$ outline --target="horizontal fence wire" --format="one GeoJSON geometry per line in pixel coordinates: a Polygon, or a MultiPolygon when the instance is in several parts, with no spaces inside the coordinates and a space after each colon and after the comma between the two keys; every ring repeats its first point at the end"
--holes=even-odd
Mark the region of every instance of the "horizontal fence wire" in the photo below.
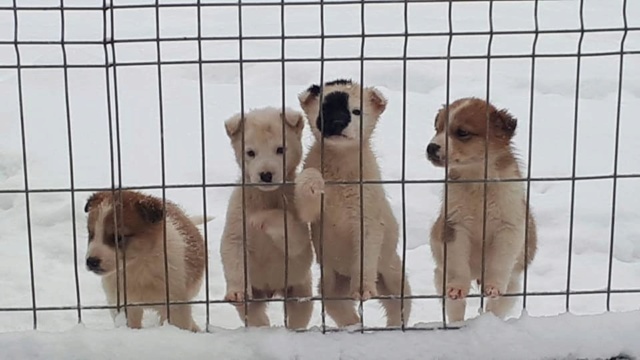
{"type": "MultiPolygon", "coordinates": [[[[580,0],[580,27],[540,30],[538,20],[538,3],[564,1],[560,0],[422,0],[327,1],[267,2],[248,1],[224,2],[162,3],[114,4],[107,0],[96,6],[69,6],[61,0],[58,5],[44,6],[17,5],[15,0],[12,6],[0,5],[0,11],[12,11],[14,19],[14,38],[0,40],[0,44],[14,47],[15,63],[0,63],[0,69],[12,69],[17,71],[24,179],[24,188],[0,189],[0,194],[21,194],[25,195],[31,290],[31,306],[0,307],[0,312],[32,312],[33,327],[37,328],[37,311],[76,311],[78,323],[83,321],[82,310],[118,310],[122,307],[165,307],[168,320],[171,316],[170,305],[206,305],[206,326],[210,326],[210,305],[230,303],[225,300],[211,299],[209,293],[209,234],[205,225],[204,236],[206,257],[205,274],[206,299],[186,301],[172,301],[167,280],[166,302],[138,303],[127,301],[126,285],[123,305],[118,294],[117,305],[89,305],[81,299],[78,264],[74,264],[76,305],[50,306],[37,304],[32,240],[30,194],[67,193],[74,204],[78,194],[85,192],[110,191],[116,196],[123,190],[162,190],[162,202],[166,205],[166,191],[172,189],[201,189],[204,217],[207,217],[207,189],[243,187],[248,188],[264,185],[248,182],[242,177],[242,183],[213,183],[206,180],[205,104],[202,66],[210,64],[234,64],[239,66],[241,115],[245,109],[245,89],[243,64],[281,63],[282,79],[282,108],[285,108],[285,65],[291,63],[321,63],[320,84],[325,84],[324,64],[335,62],[360,62],[360,83],[364,82],[364,62],[402,61],[402,166],[400,179],[372,180],[362,179],[362,126],[360,137],[360,179],[355,181],[326,181],[325,185],[358,185],[360,193],[360,273],[364,274],[363,185],[400,185],[402,193],[401,246],[402,272],[402,289],[399,296],[373,296],[373,300],[400,300],[404,308],[404,300],[443,300],[443,295],[405,294],[407,240],[406,199],[405,188],[409,185],[445,184],[445,214],[447,210],[447,186],[458,183],[483,183],[485,189],[484,210],[486,219],[486,188],[491,183],[526,183],[526,203],[529,204],[531,182],[563,182],[571,184],[571,205],[567,280],[566,289],[561,291],[527,291],[527,264],[524,273],[524,288],[522,292],[508,293],[501,296],[523,298],[525,309],[527,298],[556,296],[565,297],[567,312],[571,296],[592,295],[606,295],[609,312],[611,294],[640,294],[640,288],[623,289],[612,287],[612,268],[616,197],[616,185],[620,179],[640,179],[640,173],[619,173],[618,163],[623,60],[626,55],[640,55],[640,50],[625,49],[625,40],[634,32],[640,32],[640,27],[627,26],[627,0],[623,6],[624,26],[587,28],[584,23],[584,0],[580,0]],[[487,60],[487,85],[485,97],[488,102],[490,93],[491,59],[531,59],[527,177],[488,180],[486,163],[484,178],[469,180],[437,179],[409,179],[406,174],[407,132],[407,63],[413,61],[447,61],[447,105],[450,100],[449,87],[451,63],[456,60],[487,60]],[[27,141],[25,131],[22,76],[25,70],[62,69],[64,73],[64,93],[70,176],[70,187],[37,188],[29,185],[27,141]],[[572,170],[570,176],[531,176],[531,166],[535,65],[536,59],[576,58],[577,68],[574,117],[572,170]],[[118,68],[157,66],[162,180],[160,184],[125,186],[122,181],[118,68]],[[612,174],[577,175],[576,162],[580,88],[581,60],[589,57],[618,57],[620,65],[618,82],[614,170],[612,174]],[[80,187],[75,185],[72,131],[73,115],[71,111],[68,74],[69,69],[104,69],[107,92],[106,97],[110,139],[111,187],[80,187]],[[165,173],[164,102],[162,76],[163,66],[198,65],[202,182],[168,184],[165,173]],[[612,221],[611,226],[607,289],[571,290],[571,262],[576,182],[613,179],[612,221]],[[59,12],[60,20],[60,38],[52,40],[21,39],[18,30],[19,12],[59,12]],[[535,5],[535,29],[497,30],[493,28],[493,3],[516,3],[526,2],[535,5]],[[408,26],[409,5],[441,3],[448,5],[448,31],[412,32],[408,26]],[[155,13],[155,37],[119,37],[115,35],[115,14],[126,10],[154,9],[155,13]],[[395,32],[367,33],[365,29],[365,5],[403,4],[404,30],[395,32]],[[452,7],[454,3],[472,3],[487,2],[490,7],[490,29],[485,31],[452,31],[452,7]],[[243,35],[242,8],[281,7],[280,35],[243,35]],[[73,40],[65,32],[65,12],[96,11],[103,14],[103,38],[98,40],[73,40]],[[160,9],[197,8],[197,34],[186,36],[161,36],[160,9]],[[360,33],[328,34],[324,32],[324,12],[327,7],[338,7],[346,5],[360,5],[360,33]],[[320,7],[320,33],[316,35],[286,34],[284,7],[320,7]],[[203,35],[203,8],[238,8],[238,35],[203,35]],[[579,35],[578,52],[540,52],[537,46],[541,35],[579,35]],[[534,37],[531,53],[497,54],[491,45],[497,36],[528,36],[534,37]],[[62,51],[61,63],[25,63],[21,56],[21,50],[34,46],[59,46],[62,51]],[[408,51],[410,40],[437,37],[448,38],[447,52],[443,55],[410,55],[408,51]],[[118,45],[155,43],[157,54],[156,60],[140,61],[119,60],[117,56],[118,45]],[[198,42],[198,58],[190,60],[164,60],[161,55],[162,43],[198,42]],[[618,50],[585,52],[581,47],[586,34],[622,34],[618,50]],[[452,40],[457,37],[488,37],[487,54],[457,55],[451,52],[452,40]],[[365,41],[369,39],[398,39],[403,41],[402,55],[370,56],[365,54],[365,41]],[[104,61],[100,63],[74,63],[69,61],[68,49],[79,45],[100,45],[104,54],[104,61]],[[282,48],[280,57],[248,57],[243,52],[243,42],[278,40],[282,48]],[[232,58],[208,59],[203,56],[203,43],[217,41],[235,41],[239,43],[238,56],[232,58]],[[321,42],[320,56],[298,57],[285,57],[286,40],[317,40],[321,42]],[[361,40],[359,56],[325,56],[325,40],[361,40]]],[[[283,299],[243,299],[245,314],[250,303],[284,303],[290,301],[312,301],[321,303],[322,332],[351,331],[327,327],[324,304],[328,300],[352,300],[352,297],[330,297],[322,290],[318,296],[300,297],[285,294],[283,299]]],[[[443,325],[431,327],[406,325],[404,316],[400,328],[388,327],[360,326],[359,331],[458,329],[445,321],[445,301],[442,309],[443,325]]],[[[246,213],[243,205],[242,238],[245,293],[249,292],[247,274],[247,234],[246,213]]],[[[169,278],[169,266],[167,258],[167,224],[165,220],[163,235],[165,280],[169,278]]],[[[74,259],[78,257],[75,208],[71,208],[73,229],[72,236],[74,259]]],[[[485,294],[468,294],[483,302],[485,294]]],[[[288,244],[287,219],[285,214],[285,243],[288,244]]],[[[321,267],[320,288],[324,286],[324,271],[321,267]]],[[[275,185],[294,186],[294,182],[284,181],[275,185]]],[[[360,318],[364,317],[363,304],[359,301],[360,318]]],[[[126,283],[126,269],[123,278],[116,281],[126,283]]],[[[360,291],[363,286],[364,275],[360,279],[360,291]]],[[[319,247],[322,254],[322,233],[319,247]]],[[[285,270],[285,285],[289,275],[285,270]]],[[[447,252],[445,244],[445,273],[447,252]]],[[[287,310],[283,315],[287,324],[287,310]]]]}

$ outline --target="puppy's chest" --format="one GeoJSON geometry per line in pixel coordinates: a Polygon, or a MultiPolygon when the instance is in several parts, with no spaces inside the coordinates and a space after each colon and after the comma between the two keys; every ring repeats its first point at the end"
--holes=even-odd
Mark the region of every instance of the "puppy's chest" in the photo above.
{"type": "Polygon", "coordinates": [[[448,190],[448,219],[455,224],[463,225],[464,227],[475,230],[482,227],[486,217],[487,225],[504,222],[509,223],[517,222],[517,219],[521,218],[524,210],[521,187],[515,183],[507,183],[497,184],[493,183],[486,186],[486,192],[483,184],[450,184],[448,190]]]}

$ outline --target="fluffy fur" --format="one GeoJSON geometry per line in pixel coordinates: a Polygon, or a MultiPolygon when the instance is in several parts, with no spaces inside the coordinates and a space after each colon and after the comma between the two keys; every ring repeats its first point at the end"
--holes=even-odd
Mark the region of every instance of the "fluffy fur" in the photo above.
{"type": "MultiPolygon", "coordinates": [[[[166,235],[169,294],[169,301],[189,301],[199,292],[204,271],[205,259],[204,244],[201,234],[193,223],[178,206],[167,200],[165,209],[162,199],[136,192],[123,190],[114,192],[98,192],[89,197],[84,209],[88,214],[88,228],[89,242],[86,257],[87,268],[91,271],[102,276],[102,283],[109,305],[116,305],[119,286],[120,303],[125,304],[125,275],[127,304],[144,303],[166,303],[164,239],[164,220],[166,216],[166,235]]],[[[200,331],[192,318],[190,305],[170,305],[169,323],[180,328],[195,331],[200,331]]],[[[142,324],[143,306],[127,307],[127,325],[132,328],[141,328],[142,324]]],[[[166,305],[151,307],[159,313],[163,323],[167,318],[166,305]]],[[[112,316],[116,316],[116,310],[112,310],[112,316]]]]}
{"type": "MultiPolygon", "coordinates": [[[[312,282],[310,269],[313,259],[312,248],[307,225],[298,219],[293,202],[293,187],[281,185],[282,181],[293,182],[302,156],[301,136],[304,125],[303,114],[289,109],[283,114],[278,108],[263,108],[245,114],[243,123],[239,114],[226,121],[225,125],[239,165],[244,161],[244,175],[245,183],[257,186],[236,187],[232,193],[228,207],[225,227],[222,237],[220,250],[227,287],[226,300],[234,303],[242,320],[246,317],[249,326],[270,326],[266,311],[267,302],[249,302],[245,315],[244,298],[266,299],[278,294],[301,298],[312,296],[312,282]],[[244,258],[243,190],[246,215],[246,233],[248,277],[247,288],[250,294],[245,294],[244,258]],[[285,285],[285,210],[286,216],[288,247],[288,279],[285,285]],[[283,161],[286,156],[286,169],[283,161]],[[244,148],[242,143],[244,130],[244,148]],[[283,140],[283,126],[285,135],[283,140]]],[[[292,300],[286,302],[287,314],[287,328],[304,328],[308,325],[313,307],[313,302],[292,300]]]]}
{"type": "MultiPolygon", "coordinates": [[[[398,241],[398,225],[381,184],[366,184],[362,186],[363,208],[362,219],[364,226],[363,249],[361,249],[361,222],[360,185],[325,185],[324,181],[348,181],[356,183],[360,180],[360,135],[362,131],[362,180],[367,181],[381,180],[380,170],[370,142],[370,138],[380,116],[384,112],[387,103],[382,94],[373,88],[364,88],[348,80],[336,80],[322,86],[314,85],[299,96],[300,103],[306,114],[316,141],[312,146],[304,163],[304,169],[296,180],[296,203],[301,218],[311,224],[312,236],[318,262],[324,269],[324,285],[319,287],[327,298],[346,297],[365,300],[380,295],[400,297],[402,286],[402,268],[400,258],[396,252],[398,241]],[[324,213],[321,220],[321,192],[325,193],[324,213]],[[364,254],[362,275],[360,265],[362,252],[364,254]],[[320,251],[320,234],[322,230],[322,255],[320,251]]],[[[339,327],[360,323],[360,319],[354,308],[353,300],[326,300],[325,309],[339,327]]],[[[403,307],[400,300],[383,299],[382,304],[386,311],[388,326],[400,326],[403,321],[408,322],[412,302],[405,298],[403,307]]],[[[404,295],[410,297],[411,289],[405,276],[404,295]]]]}
{"type": "MultiPolygon", "coordinates": [[[[485,144],[487,148],[488,179],[518,179],[522,177],[512,144],[517,122],[506,110],[500,110],[482,100],[474,98],[463,98],[452,103],[438,112],[435,119],[436,134],[427,147],[427,158],[435,165],[440,167],[448,164],[448,180],[477,180],[477,182],[448,183],[448,199],[447,214],[444,214],[444,204],[438,217],[431,230],[431,249],[436,262],[434,278],[437,290],[442,295],[444,274],[444,244],[447,243],[446,276],[446,305],[448,320],[455,322],[464,320],[467,297],[472,280],[482,283],[482,240],[484,218],[483,214],[485,194],[484,186],[485,144]]],[[[507,293],[516,293],[520,291],[520,280],[525,264],[530,264],[536,253],[537,246],[536,225],[532,212],[526,220],[527,207],[523,182],[489,182],[486,187],[486,209],[484,295],[488,297],[487,310],[502,318],[506,316],[515,303],[516,297],[501,297],[507,293]],[[528,231],[525,236],[525,222],[528,221],[528,231]],[[525,241],[527,250],[525,260],[525,241]]]]}

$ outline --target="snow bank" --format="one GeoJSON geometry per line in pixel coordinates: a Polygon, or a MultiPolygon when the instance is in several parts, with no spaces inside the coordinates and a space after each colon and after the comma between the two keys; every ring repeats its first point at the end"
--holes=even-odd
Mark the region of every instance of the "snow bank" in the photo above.
{"type": "Polygon", "coordinates": [[[640,355],[640,311],[629,312],[587,316],[567,315],[543,318],[535,318],[524,315],[519,319],[505,323],[488,314],[471,321],[467,327],[459,330],[359,333],[336,333],[322,334],[318,332],[292,333],[282,329],[252,329],[224,330],[211,328],[211,334],[193,334],[168,326],[140,330],[120,329],[112,330],[93,330],[80,326],[66,332],[54,333],[31,331],[0,334],[0,355],[5,359],[42,359],[54,360],[93,359],[201,359],[455,359],[482,359],[609,358],[623,354],[627,359],[640,355]]]}

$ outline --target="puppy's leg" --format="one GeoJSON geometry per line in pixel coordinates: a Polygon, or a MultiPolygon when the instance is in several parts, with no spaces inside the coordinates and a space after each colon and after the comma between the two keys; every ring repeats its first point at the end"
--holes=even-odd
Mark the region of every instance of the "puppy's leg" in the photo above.
{"type": "MultiPolygon", "coordinates": [[[[354,302],[351,300],[325,300],[325,310],[334,321],[338,327],[343,327],[358,324],[360,319],[354,307],[354,302]]],[[[348,278],[338,274],[328,268],[324,275],[324,290],[319,285],[319,292],[324,291],[325,298],[341,298],[348,297],[350,286],[348,278]]]]}
{"type": "MultiPolygon", "coordinates": [[[[302,329],[307,327],[311,317],[313,309],[313,301],[305,301],[291,300],[286,302],[287,316],[287,327],[291,329],[302,329]]],[[[308,279],[305,283],[292,286],[290,288],[287,295],[289,297],[297,297],[299,298],[312,296],[312,286],[311,275],[309,274],[308,279]]]]}
{"type": "Polygon", "coordinates": [[[351,283],[350,291],[353,298],[357,300],[366,300],[377,295],[377,287],[376,282],[378,275],[378,264],[381,252],[384,236],[384,230],[372,224],[364,224],[370,228],[365,228],[365,237],[362,244],[359,236],[355,236],[353,263],[351,269],[351,283]],[[361,258],[363,255],[363,260],[361,265],[361,258]]]}
{"type": "Polygon", "coordinates": [[[315,221],[320,217],[321,203],[321,195],[324,191],[324,180],[321,174],[317,169],[311,168],[306,168],[295,178],[295,187],[294,191],[295,205],[299,216],[302,221],[306,223],[311,223],[315,221]]]}
{"type": "Polygon", "coordinates": [[[220,252],[224,274],[227,286],[227,291],[224,300],[232,302],[243,302],[245,297],[245,286],[244,282],[245,278],[244,259],[245,253],[243,240],[241,234],[234,234],[233,231],[225,227],[220,246],[220,252]]]}
{"type": "Polygon", "coordinates": [[[139,306],[131,306],[126,308],[127,317],[126,315],[127,321],[127,327],[135,329],[142,329],[143,308],[139,306]]]}
{"type": "MultiPolygon", "coordinates": [[[[400,258],[397,254],[393,253],[390,257],[389,264],[380,267],[380,273],[381,277],[377,284],[377,288],[380,295],[397,296],[398,300],[385,299],[380,301],[385,309],[387,318],[387,326],[402,326],[402,322],[407,325],[411,311],[411,300],[406,298],[403,302],[400,298],[402,291],[402,266],[400,258]]],[[[411,296],[411,289],[406,275],[404,281],[404,296],[407,297],[411,296]]]]}
{"type": "Polygon", "coordinates": [[[524,231],[518,228],[506,227],[495,234],[493,241],[490,246],[486,246],[485,253],[486,256],[485,267],[484,295],[488,297],[498,297],[505,293],[509,284],[511,274],[516,263],[517,258],[521,251],[524,241],[524,231]]]}
{"type": "Polygon", "coordinates": [[[293,257],[308,249],[311,243],[309,231],[307,225],[299,221],[297,217],[291,212],[287,210],[286,215],[287,232],[285,234],[285,211],[282,209],[271,209],[257,212],[251,215],[249,219],[250,225],[257,229],[266,233],[274,242],[283,253],[285,252],[285,246],[288,246],[288,252],[289,256],[293,257]]]}
{"type": "MultiPolygon", "coordinates": [[[[270,326],[270,322],[266,312],[267,303],[262,301],[248,301],[245,313],[245,307],[244,303],[238,304],[235,306],[241,320],[244,325],[245,315],[247,320],[247,325],[250,327],[266,327],[270,326]]],[[[252,288],[252,299],[262,300],[266,298],[265,292],[255,288],[252,288]]]]}
{"type": "MultiPolygon", "coordinates": [[[[444,304],[447,316],[450,323],[463,321],[464,319],[466,307],[466,297],[461,297],[454,300],[449,296],[445,296],[444,304]]],[[[442,296],[443,284],[443,270],[438,267],[434,272],[434,284],[435,284],[437,293],[442,296]]]]}
{"type": "MultiPolygon", "coordinates": [[[[199,333],[200,329],[194,321],[192,315],[192,309],[191,305],[184,304],[186,305],[171,305],[170,308],[171,314],[169,323],[177,327],[186,330],[199,333]]],[[[166,310],[166,307],[163,308],[166,310]]]]}
{"type": "MultiPolygon", "coordinates": [[[[506,318],[506,317],[515,304],[517,299],[516,296],[510,296],[506,297],[502,296],[497,298],[489,298],[487,301],[487,311],[491,312],[498,317],[502,319],[506,318]]],[[[521,287],[519,275],[512,275],[509,281],[507,288],[507,294],[514,294],[520,292],[521,287]]]]}

